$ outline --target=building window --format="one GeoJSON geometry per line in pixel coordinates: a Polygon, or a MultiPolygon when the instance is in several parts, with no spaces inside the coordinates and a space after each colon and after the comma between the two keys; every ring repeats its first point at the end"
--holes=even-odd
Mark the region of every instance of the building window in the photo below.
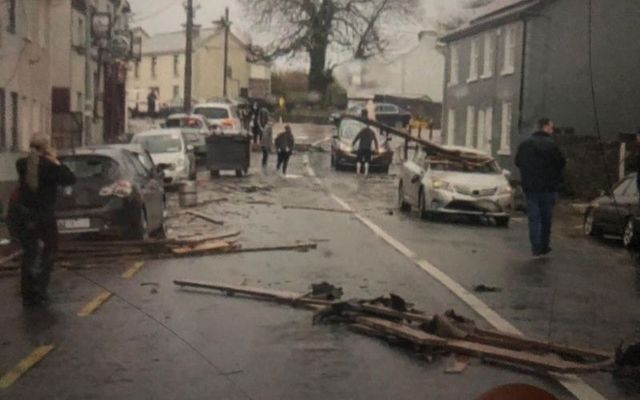
{"type": "Polygon", "coordinates": [[[456,121],[456,116],[455,109],[449,109],[448,113],[447,134],[447,144],[451,146],[454,145],[455,141],[456,121]]]}
{"type": "Polygon", "coordinates": [[[467,106],[467,120],[466,133],[465,146],[470,147],[474,147],[474,137],[476,126],[475,124],[476,120],[476,110],[474,106],[467,106]]]}
{"type": "Polygon", "coordinates": [[[512,74],[515,70],[516,41],[516,27],[513,25],[506,28],[504,47],[504,64],[502,72],[504,74],[512,74]]]}
{"type": "Polygon", "coordinates": [[[500,149],[499,153],[505,155],[511,155],[511,141],[512,119],[512,102],[503,102],[502,106],[501,115],[501,132],[500,149]]]}
{"type": "Polygon", "coordinates": [[[470,65],[470,67],[468,82],[474,81],[478,79],[479,57],[478,39],[474,37],[471,41],[470,65]]]}
{"type": "Polygon", "coordinates": [[[478,111],[477,132],[477,149],[491,155],[491,140],[492,136],[493,116],[493,107],[489,107],[483,110],[482,109],[478,111]]]}
{"type": "Polygon", "coordinates": [[[0,88],[0,150],[6,150],[6,119],[5,98],[5,93],[4,89],[0,88]]]}
{"type": "Polygon", "coordinates": [[[493,74],[495,54],[494,46],[494,42],[493,38],[492,33],[486,33],[484,41],[484,54],[483,73],[482,78],[490,78],[493,74]]]}
{"type": "Polygon", "coordinates": [[[82,18],[78,18],[77,24],[76,41],[77,46],[82,47],[84,46],[85,42],[85,34],[84,21],[82,18]]]}
{"type": "Polygon", "coordinates": [[[140,78],[140,61],[135,61],[134,66],[134,76],[136,79],[140,78]]]}
{"type": "Polygon", "coordinates": [[[180,86],[176,85],[174,86],[173,87],[173,99],[176,99],[180,97],[180,86]]]}
{"type": "Polygon", "coordinates": [[[180,76],[179,65],[179,55],[174,55],[173,62],[173,70],[175,78],[180,76]]]}
{"type": "Polygon", "coordinates": [[[454,85],[458,84],[459,70],[459,60],[458,47],[455,45],[451,45],[450,50],[450,70],[449,85],[454,85]]]}
{"type": "Polygon", "coordinates": [[[7,30],[11,33],[16,33],[16,6],[17,0],[9,0],[5,3],[8,3],[8,6],[9,18],[7,30]]]}
{"type": "Polygon", "coordinates": [[[157,58],[157,57],[152,57],[151,60],[151,76],[154,80],[156,77],[157,58]]]}
{"type": "Polygon", "coordinates": [[[19,115],[18,94],[15,92],[11,92],[11,133],[12,143],[11,141],[12,150],[17,151],[18,149],[19,119],[19,115]]]}

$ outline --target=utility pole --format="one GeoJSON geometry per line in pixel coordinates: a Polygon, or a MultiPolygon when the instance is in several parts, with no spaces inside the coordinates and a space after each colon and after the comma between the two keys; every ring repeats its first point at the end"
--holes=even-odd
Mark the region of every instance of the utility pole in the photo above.
{"type": "Polygon", "coordinates": [[[224,47],[224,69],[223,80],[224,78],[223,87],[223,96],[226,97],[228,96],[228,62],[229,38],[230,28],[231,23],[230,22],[229,9],[227,6],[225,9],[225,16],[223,21],[223,25],[225,30],[224,47]]]}
{"type": "Polygon", "coordinates": [[[193,16],[194,18],[193,0],[187,0],[186,11],[187,15],[186,30],[186,39],[185,62],[185,71],[184,94],[184,113],[190,114],[192,106],[192,67],[193,33],[193,16]]]}
{"type": "Polygon", "coordinates": [[[80,147],[87,145],[91,137],[92,130],[93,104],[93,80],[91,64],[92,34],[92,11],[91,13],[92,3],[90,0],[85,0],[85,19],[84,23],[85,29],[85,41],[84,45],[85,53],[85,72],[83,123],[83,129],[80,140],[80,147]]]}

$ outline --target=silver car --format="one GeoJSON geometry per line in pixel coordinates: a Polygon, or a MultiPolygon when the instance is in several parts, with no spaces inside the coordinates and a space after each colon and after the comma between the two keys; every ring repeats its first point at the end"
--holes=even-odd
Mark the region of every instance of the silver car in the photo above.
{"type": "Polygon", "coordinates": [[[422,219],[439,214],[455,214],[493,217],[498,226],[508,226],[513,205],[513,191],[507,178],[508,171],[501,170],[497,162],[474,149],[447,147],[447,149],[485,159],[481,162],[469,162],[455,161],[451,158],[428,154],[424,149],[416,150],[414,157],[403,165],[399,184],[398,199],[401,210],[410,211],[412,207],[418,208],[422,219]]]}

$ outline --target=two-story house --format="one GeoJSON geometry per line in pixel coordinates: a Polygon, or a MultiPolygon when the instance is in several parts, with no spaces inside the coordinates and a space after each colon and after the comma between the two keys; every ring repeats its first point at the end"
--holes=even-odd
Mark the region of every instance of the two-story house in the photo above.
{"type": "MultiPolygon", "coordinates": [[[[130,103],[140,102],[145,103],[148,94],[153,88],[158,92],[160,104],[182,98],[184,94],[184,71],[186,35],[184,31],[148,35],[143,29],[137,29],[136,34],[142,41],[142,59],[131,64],[130,69],[133,73],[128,82],[127,90],[130,103]]],[[[224,68],[224,30],[218,27],[202,28],[196,25],[193,34],[193,57],[192,94],[194,98],[202,101],[223,96],[224,68]]],[[[250,84],[252,80],[267,81],[266,85],[259,85],[261,93],[270,90],[270,66],[265,64],[251,64],[249,48],[238,36],[231,32],[229,38],[227,86],[229,97],[249,96],[250,84]]]]}
{"type": "Polygon", "coordinates": [[[637,39],[640,2],[633,0],[497,0],[463,27],[442,37],[441,41],[446,44],[446,62],[443,123],[447,144],[475,147],[497,157],[507,168],[513,168],[513,156],[519,143],[535,129],[536,121],[542,117],[552,118],[563,134],[596,135],[595,110],[599,116],[601,133],[604,137],[615,138],[620,133],[635,131],[640,125],[640,113],[636,112],[640,99],[640,76],[637,69],[640,64],[640,43],[637,39]],[[594,107],[592,92],[592,78],[596,102],[594,107]],[[593,61],[593,75],[589,64],[593,61]]]}
{"type": "Polygon", "coordinates": [[[51,39],[49,14],[52,1],[48,0],[34,1],[6,0],[0,6],[0,186],[15,178],[15,162],[20,152],[28,149],[29,138],[36,133],[47,134],[50,130],[50,118],[51,112],[50,95],[51,85],[49,45],[51,39]]]}

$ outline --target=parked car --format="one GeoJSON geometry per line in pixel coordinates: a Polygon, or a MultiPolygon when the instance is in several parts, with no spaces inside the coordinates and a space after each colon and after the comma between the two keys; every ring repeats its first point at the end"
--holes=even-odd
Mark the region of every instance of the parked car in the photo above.
{"type": "MultiPolygon", "coordinates": [[[[366,125],[359,121],[351,119],[343,119],[340,123],[337,129],[337,133],[333,138],[331,150],[331,165],[337,169],[349,167],[355,168],[357,163],[357,155],[355,151],[352,147],[353,141],[358,134],[366,125]]],[[[393,157],[394,153],[390,145],[390,137],[387,138],[382,136],[377,128],[371,127],[377,136],[379,144],[379,151],[373,155],[371,165],[372,169],[377,169],[388,173],[393,157]]]]}
{"type": "MultiPolygon", "coordinates": [[[[404,163],[400,177],[398,192],[398,200],[401,210],[410,211],[412,207],[418,208],[421,217],[426,218],[440,214],[455,214],[494,217],[497,226],[508,226],[513,205],[513,191],[507,178],[508,171],[501,170],[497,162],[488,157],[485,163],[467,163],[436,155],[430,155],[424,148],[419,148],[412,159],[404,163]]],[[[475,156],[485,156],[481,152],[470,148],[446,147],[448,149],[475,156]]]]}
{"type": "Polygon", "coordinates": [[[206,103],[198,105],[194,108],[193,113],[201,115],[205,117],[211,127],[219,133],[230,134],[238,134],[242,133],[242,126],[241,121],[235,106],[226,102],[219,102],[215,103],[206,103]]]}
{"type": "Polygon", "coordinates": [[[169,115],[184,112],[184,98],[175,98],[168,101],[159,104],[158,109],[156,114],[157,118],[167,118],[169,115]]]}
{"type": "Polygon", "coordinates": [[[76,149],[72,154],[61,154],[60,161],[76,175],[77,183],[73,186],[62,188],[58,191],[58,199],[56,207],[56,216],[60,235],[97,234],[132,239],[146,239],[152,234],[164,234],[165,194],[162,182],[162,173],[154,167],[150,169],[144,166],[138,155],[124,147],[115,146],[111,147],[76,149]]]}
{"type": "Polygon", "coordinates": [[[152,130],[136,134],[132,139],[131,143],[140,145],[149,152],[155,164],[159,165],[164,164],[168,166],[164,174],[164,183],[169,184],[176,183],[183,180],[194,180],[196,177],[196,164],[195,160],[194,147],[187,143],[187,139],[180,129],[168,129],[152,130]]]}
{"type": "MultiPolygon", "coordinates": [[[[398,128],[406,128],[409,126],[412,116],[409,112],[391,103],[375,103],[376,120],[385,125],[398,128]]],[[[356,105],[349,108],[346,113],[349,115],[360,116],[366,115],[366,105],[356,105]]],[[[332,119],[335,120],[337,116],[332,114],[332,119]]]]}
{"type": "Polygon", "coordinates": [[[640,227],[639,214],[639,195],[636,180],[637,174],[634,173],[626,177],[615,185],[610,194],[603,192],[601,196],[592,201],[585,214],[584,225],[584,233],[588,236],[613,235],[621,237],[623,245],[627,248],[637,247],[640,242],[638,231],[640,227]]]}
{"type": "Polygon", "coordinates": [[[162,128],[180,128],[187,139],[187,143],[194,146],[195,156],[202,157],[206,156],[206,139],[213,131],[206,119],[202,115],[196,114],[188,114],[181,113],[168,116],[162,128]]]}

